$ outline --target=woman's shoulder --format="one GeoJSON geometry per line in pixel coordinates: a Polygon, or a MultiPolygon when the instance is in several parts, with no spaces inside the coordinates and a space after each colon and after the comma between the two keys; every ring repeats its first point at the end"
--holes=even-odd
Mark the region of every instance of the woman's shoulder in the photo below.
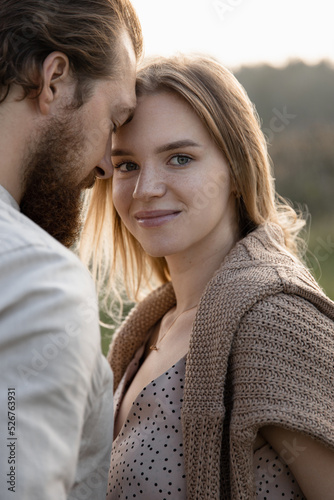
{"type": "Polygon", "coordinates": [[[119,333],[123,334],[124,331],[131,330],[139,325],[141,329],[147,329],[153,326],[169,309],[175,305],[176,300],[174,290],[171,282],[164,284],[152,291],[132,308],[115,335],[116,337],[119,333]]]}
{"type": "Polygon", "coordinates": [[[276,294],[269,295],[256,302],[253,306],[244,316],[240,324],[243,325],[240,329],[245,327],[249,329],[252,324],[257,325],[256,329],[265,331],[270,335],[276,330],[281,331],[281,338],[290,333],[295,339],[300,333],[302,342],[306,340],[304,336],[306,334],[309,341],[313,335],[319,342],[321,334],[332,338],[334,350],[334,303],[324,295],[317,297],[319,300],[315,300],[312,296],[309,297],[298,294],[286,293],[284,291],[276,294]],[[324,302],[320,303],[320,297],[324,302]]]}
{"type": "Polygon", "coordinates": [[[228,303],[230,308],[236,311],[240,310],[242,315],[257,303],[273,296],[283,307],[288,296],[293,297],[292,302],[298,301],[298,297],[305,299],[307,307],[314,306],[322,313],[334,320],[334,302],[328,298],[303,263],[286,251],[279,237],[279,228],[272,224],[260,227],[238,242],[215,274],[207,288],[207,294],[215,296],[217,302],[228,303]]]}
{"type": "Polygon", "coordinates": [[[319,387],[324,383],[324,379],[332,380],[329,387],[334,383],[333,375],[334,359],[334,322],[332,318],[318,308],[317,305],[298,295],[281,293],[269,296],[257,302],[244,316],[240,322],[233,341],[233,364],[242,371],[246,365],[257,379],[259,373],[267,374],[266,379],[273,379],[285,380],[288,385],[312,380],[311,385],[319,387]]]}

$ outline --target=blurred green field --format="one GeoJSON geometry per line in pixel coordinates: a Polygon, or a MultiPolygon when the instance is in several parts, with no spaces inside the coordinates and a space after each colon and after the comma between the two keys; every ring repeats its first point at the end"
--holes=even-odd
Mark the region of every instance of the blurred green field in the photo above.
{"type": "MultiPolygon", "coordinates": [[[[114,332],[117,327],[113,322],[112,319],[101,311],[100,314],[100,318],[101,322],[110,326],[110,328],[104,327],[106,326],[101,325],[101,340],[102,350],[105,355],[107,354],[110,342],[111,342],[112,336],[114,332]]],[[[131,309],[133,305],[133,304],[124,307],[123,319],[127,316],[131,309]]]]}
{"type": "Polygon", "coordinates": [[[308,260],[307,264],[313,275],[328,296],[334,301],[334,224],[333,218],[324,216],[322,219],[313,221],[311,227],[310,237],[308,246],[309,250],[307,256],[308,260]]]}

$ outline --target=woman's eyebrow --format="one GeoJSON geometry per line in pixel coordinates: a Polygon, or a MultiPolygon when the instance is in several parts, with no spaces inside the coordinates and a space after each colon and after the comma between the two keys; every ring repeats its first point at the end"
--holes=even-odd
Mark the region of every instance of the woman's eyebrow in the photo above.
{"type": "Polygon", "coordinates": [[[155,153],[157,154],[175,149],[180,149],[180,148],[192,146],[193,147],[201,147],[201,145],[189,139],[183,139],[185,140],[180,140],[162,145],[155,149],[155,153]]]}
{"type": "Polygon", "coordinates": [[[111,152],[111,156],[133,156],[133,154],[132,152],[128,150],[118,149],[112,149],[111,152]]]}
{"type": "MultiPolygon", "coordinates": [[[[180,140],[165,144],[155,149],[153,153],[158,154],[172,150],[191,146],[192,147],[202,147],[201,145],[189,139],[183,139],[185,140],[180,140]]],[[[123,149],[112,149],[111,154],[111,156],[133,156],[134,154],[132,151],[123,149]]]]}

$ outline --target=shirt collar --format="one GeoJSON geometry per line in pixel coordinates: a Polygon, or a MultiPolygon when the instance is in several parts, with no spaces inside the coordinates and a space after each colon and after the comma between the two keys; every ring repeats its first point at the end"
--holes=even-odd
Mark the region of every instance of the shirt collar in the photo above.
{"type": "Polygon", "coordinates": [[[19,205],[9,192],[1,185],[0,186],[0,200],[8,204],[15,209],[19,211],[20,211],[19,205]]]}

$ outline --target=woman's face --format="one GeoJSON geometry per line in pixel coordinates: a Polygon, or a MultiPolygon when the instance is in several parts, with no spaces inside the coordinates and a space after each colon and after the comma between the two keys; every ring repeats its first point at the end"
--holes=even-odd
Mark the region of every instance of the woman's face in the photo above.
{"type": "Polygon", "coordinates": [[[113,199],[115,207],[124,224],[149,255],[156,257],[184,254],[191,259],[196,255],[205,256],[208,252],[215,252],[233,245],[238,233],[236,218],[235,199],[231,191],[231,183],[228,165],[223,155],[217,147],[199,118],[188,103],[176,94],[166,92],[139,98],[138,103],[133,120],[119,129],[113,138],[112,161],[114,166],[113,189],[113,199]]]}

